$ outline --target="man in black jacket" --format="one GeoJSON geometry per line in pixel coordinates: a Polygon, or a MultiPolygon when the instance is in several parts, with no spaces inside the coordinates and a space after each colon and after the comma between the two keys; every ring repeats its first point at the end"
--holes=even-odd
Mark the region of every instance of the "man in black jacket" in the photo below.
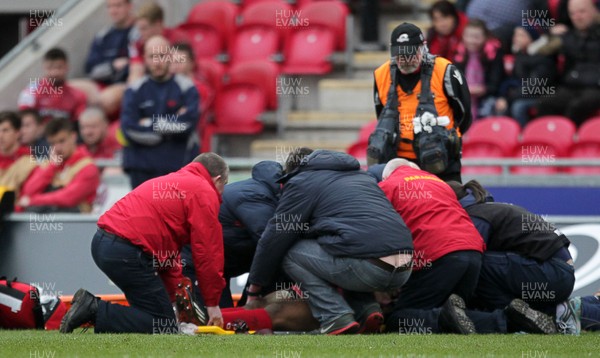
{"type": "Polygon", "coordinates": [[[360,169],[360,165],[356,159],[344,153],[322,150],[318,150],[303,158],[292,154],[286,163],[286,175],[281,179],[284,184],[281,197],[274,216],[269,222],[259,242],[250,273],[249,301],[259,295],[261,288],[270,284],[274,274],[281,265],[286,273],[297,283],[297,289],[303,298],[307,299],[313,314],[320,323],[319,334],[334,334],[378,331],[383,319],[379,305],[375,301],[373,292],[392,290],[400,287],[408,280],[413,247],[410,231],[370,175],[360,169]],[[343,288],[343,297],[334,286],[343,288]]]}
{"type": "MultiPolygon", "coordinates": [[[[273,216],[278,200],[281,186],[276,182],[282,175],[283,167],[275,161],[262,161],[253,166],[251,178],[226,185],[224,189],[219,215],[219,220],[223,228],[224,252],[225,263],[224,268],[224,275],[226,283],[220,303],[220,307],[233,307],[233,303],[230,288],[230,279],[250,271],[257,244],[269,220],[273,216]]],[[[183,269],[184,275],[190,277],[195,283],[195,275],[189,246],[185,246],[181,257],[185,259],[186,265],[183,269]]],[[[200,298],[199,291],[195,285],[195,296],[200,298]]]]}

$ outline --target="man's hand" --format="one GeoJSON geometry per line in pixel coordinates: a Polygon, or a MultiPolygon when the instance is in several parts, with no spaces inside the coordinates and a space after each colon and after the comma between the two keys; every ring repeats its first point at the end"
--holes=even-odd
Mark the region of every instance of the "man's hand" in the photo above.
{"type": "Polygon", "coordinates": [[[125,68],[128,64],[129,63],[129,59],[126,57],[121,57],[119,58],[113,59],[112,66],[116,71],[120,71],[125,68]]]}
{"type": "Polygon", "coordinates": [[[30,204],[30,197],[28,196],[23,196],[18,200],[17,205],[17,206],[24,207],[28,207],[30,204]]]}
{"type": "Polygon", "coordinates": [[[497,99],[495,103],[495,109],[497,113],[504,113],[508,108],[508,103],[506,99],[501,97],[497,99]]]}
{"type": "Polygon", "coordinates": [[[206,308],[208,313],[209,319],[208,323],[206,324],[209,326],[218,326],[222,328],[223,328],[224,324],[222,314],[220,309],[219,306],[207,306],[206,308]]]}

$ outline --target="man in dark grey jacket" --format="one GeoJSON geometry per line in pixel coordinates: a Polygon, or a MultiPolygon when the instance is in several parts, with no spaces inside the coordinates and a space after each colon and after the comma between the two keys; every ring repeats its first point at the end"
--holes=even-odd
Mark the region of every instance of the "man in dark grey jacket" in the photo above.
{"type": "Polygon", "coordinates": [[[410,231],[370,175],[360,169],[358,161],[347,154],[319,149],[311,154],[301,150],[306,157],[291,154],[286,163],[286,174],[281,180],[284,184],[282,194],[274,216],[269,222],[259,242],[250,273],[249,301],[260,294],[261,288],[271,283],[280,265],[297,284],[295,292],[308,301],[314,316],[320,323],[319,333],[326,334],[373,332],[378,330],[383,319],[379,305],[375,301],[373,292],[399,289],[409,278],[413,245],[410,231]],[[344,290],[342,296],[335,286],[344,290]]]}

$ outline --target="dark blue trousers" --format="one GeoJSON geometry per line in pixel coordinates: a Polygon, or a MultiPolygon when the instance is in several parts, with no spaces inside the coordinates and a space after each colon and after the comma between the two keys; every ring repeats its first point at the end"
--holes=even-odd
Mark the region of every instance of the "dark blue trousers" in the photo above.
{"type": "Polygon", "coordinates": [[[418,271],[413,271],[407,283],[403,286],[393,311],[386,320],[386,329],[392,333],[403,329],[402,327],[410,327],[409,331],[414,331],[414,326],[419,326],[417,330],[426,333],[436,333],[439,310],[433,310],[434,308],[441,307],[451,294],[457,294],[467,301],[472,295],[477,284],[481,262],[481,253],[474,251],[456,251],[443,256],[418,271]]]}
{"type": "Polygon", "coordinates": [[[581,298],[581,306],[582,310],[581,325],[582,330],[593,331],[600,331],[600,299],[596,296],[585,296],[581,298]]]}
{"type": "Polygon", "coordinates": [[[103,301],[99,301],[98,311],[96,316],[95,333],[177,333],[178,328],[172,304],[166,289],[153,263],[152,257],[144,253],[142,249],[122,239],[106,234],[102,230],[98,230],[93,239],[91,249],[93,258],[96,264],[125,295],[130,306],[124,306],[103,301]]]}
{"type": "Polygon", "coordinates": [[[568,299],[573,289],[575,281],[574,268],[563,260],[556,258],[552,258],[543,262],[539,262],[514,253],[489,251],[484,253],[479,281],[475,294],[476,298],[473,303],[478,307],[486,310],[501,309],[507,306],[513,299],[518,298],[524,300],[534,309],[553,314],[557,304],[568,299]]]}

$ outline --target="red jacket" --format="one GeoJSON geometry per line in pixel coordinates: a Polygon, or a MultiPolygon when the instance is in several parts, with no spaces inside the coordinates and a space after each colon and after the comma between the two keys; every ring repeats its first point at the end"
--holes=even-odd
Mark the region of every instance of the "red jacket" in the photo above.
{"type": "Polygon", "coordinates": [[[405,166],[401,166],[390,175],[387,180],[380,182],[380,186],[397,211],[404,220],[413,235],[414,249],[414,270],[431,266],[432,262],[445,255],[452,252],[466,250],[484,251],[484,241],[472,223],[470,218],[457,200],[453,190],[444,182],[436,176],[427,172],[405,166]]]}
{"type": "Polygon", "coordinates": [[[91,148],[87,147],[89,154],[95,159],[111,159],[115,157],[116,152],[122,149],[121,145],[118,141],[116,137],[116,132],[109,129],[108,133],[96,147],[95,150],[91,150],[91,148]]]}
{"type": "Polygon", "coordinates": [[[449,59],[452,59],[457,50],[458,46],[462,40],[462,33],[469,19],[463,13],[459,12],[459,17],[458,22],[452,33],[446,36],[442,36],[435,32],[433,27],[429,30],[427,42],[428,48],[430,53],[436,55],[449,59]]]}
{"type": "Polygon", "coordinates": [[[64,169],[75,164],[80,160],[90,156],[85,147],[79,146],[73,154],[59,165],[50,164],[36,168],[24,184],[21,193],[22,196],[30,196],[30,206],[43,206],[50,205],[65,208],[69,208],[77,206],[83,203],[92,204],[96,196],[96,191],[100,182],[100,174],[98,169],[94,163],[88,164],[81,169],[77,173],[67,185],[60,189],[45,193],[46,189],[51,185],[55,176],[60,174],[64,169]]]}
{"type": "MultiPolygon", "coordinates": [[[[221,225],[218,220],[221,198],[207,171],[201,163],[191,163],[176,172],[144,182],[120,200],[99,219],[98,226],[108,232],[128,240],[158,261],[175,256],[179,259],[181,248],[187,244],[191,244],[192,255],[201,292],[207,306],[217,306],[226,281],[223,279],[224,253],[221,225]]],[[[173,302],[176,284],[182,277],[181,265],[170,264],[164,265],[160,264],[159,272],[173,302]]]]}
{"type": "Polygon", "coordinates": [[[9,168],[16,160],[23,156],[27,156],[31,155],[31,151],[29,147],[27,146],[19,146],[15,152],[9,155],[4,155],[0,154],[0,170],[4,170],[9,168]]]}
{"type": "Polygon", "coordinates": [[[46,121],[55,118],[67,118],[74,122],[78,120],[79,115],[84,111],[87,105],[87,98],[85,93],[71,86],[67,83],[57,86],[49,79],[45,78],[41,78],[36,82],[31,82],[30,85],[21,92],[18,101],[18,106],[20,110],[32,108],[39,111],[41,117],[46,121]]]}

